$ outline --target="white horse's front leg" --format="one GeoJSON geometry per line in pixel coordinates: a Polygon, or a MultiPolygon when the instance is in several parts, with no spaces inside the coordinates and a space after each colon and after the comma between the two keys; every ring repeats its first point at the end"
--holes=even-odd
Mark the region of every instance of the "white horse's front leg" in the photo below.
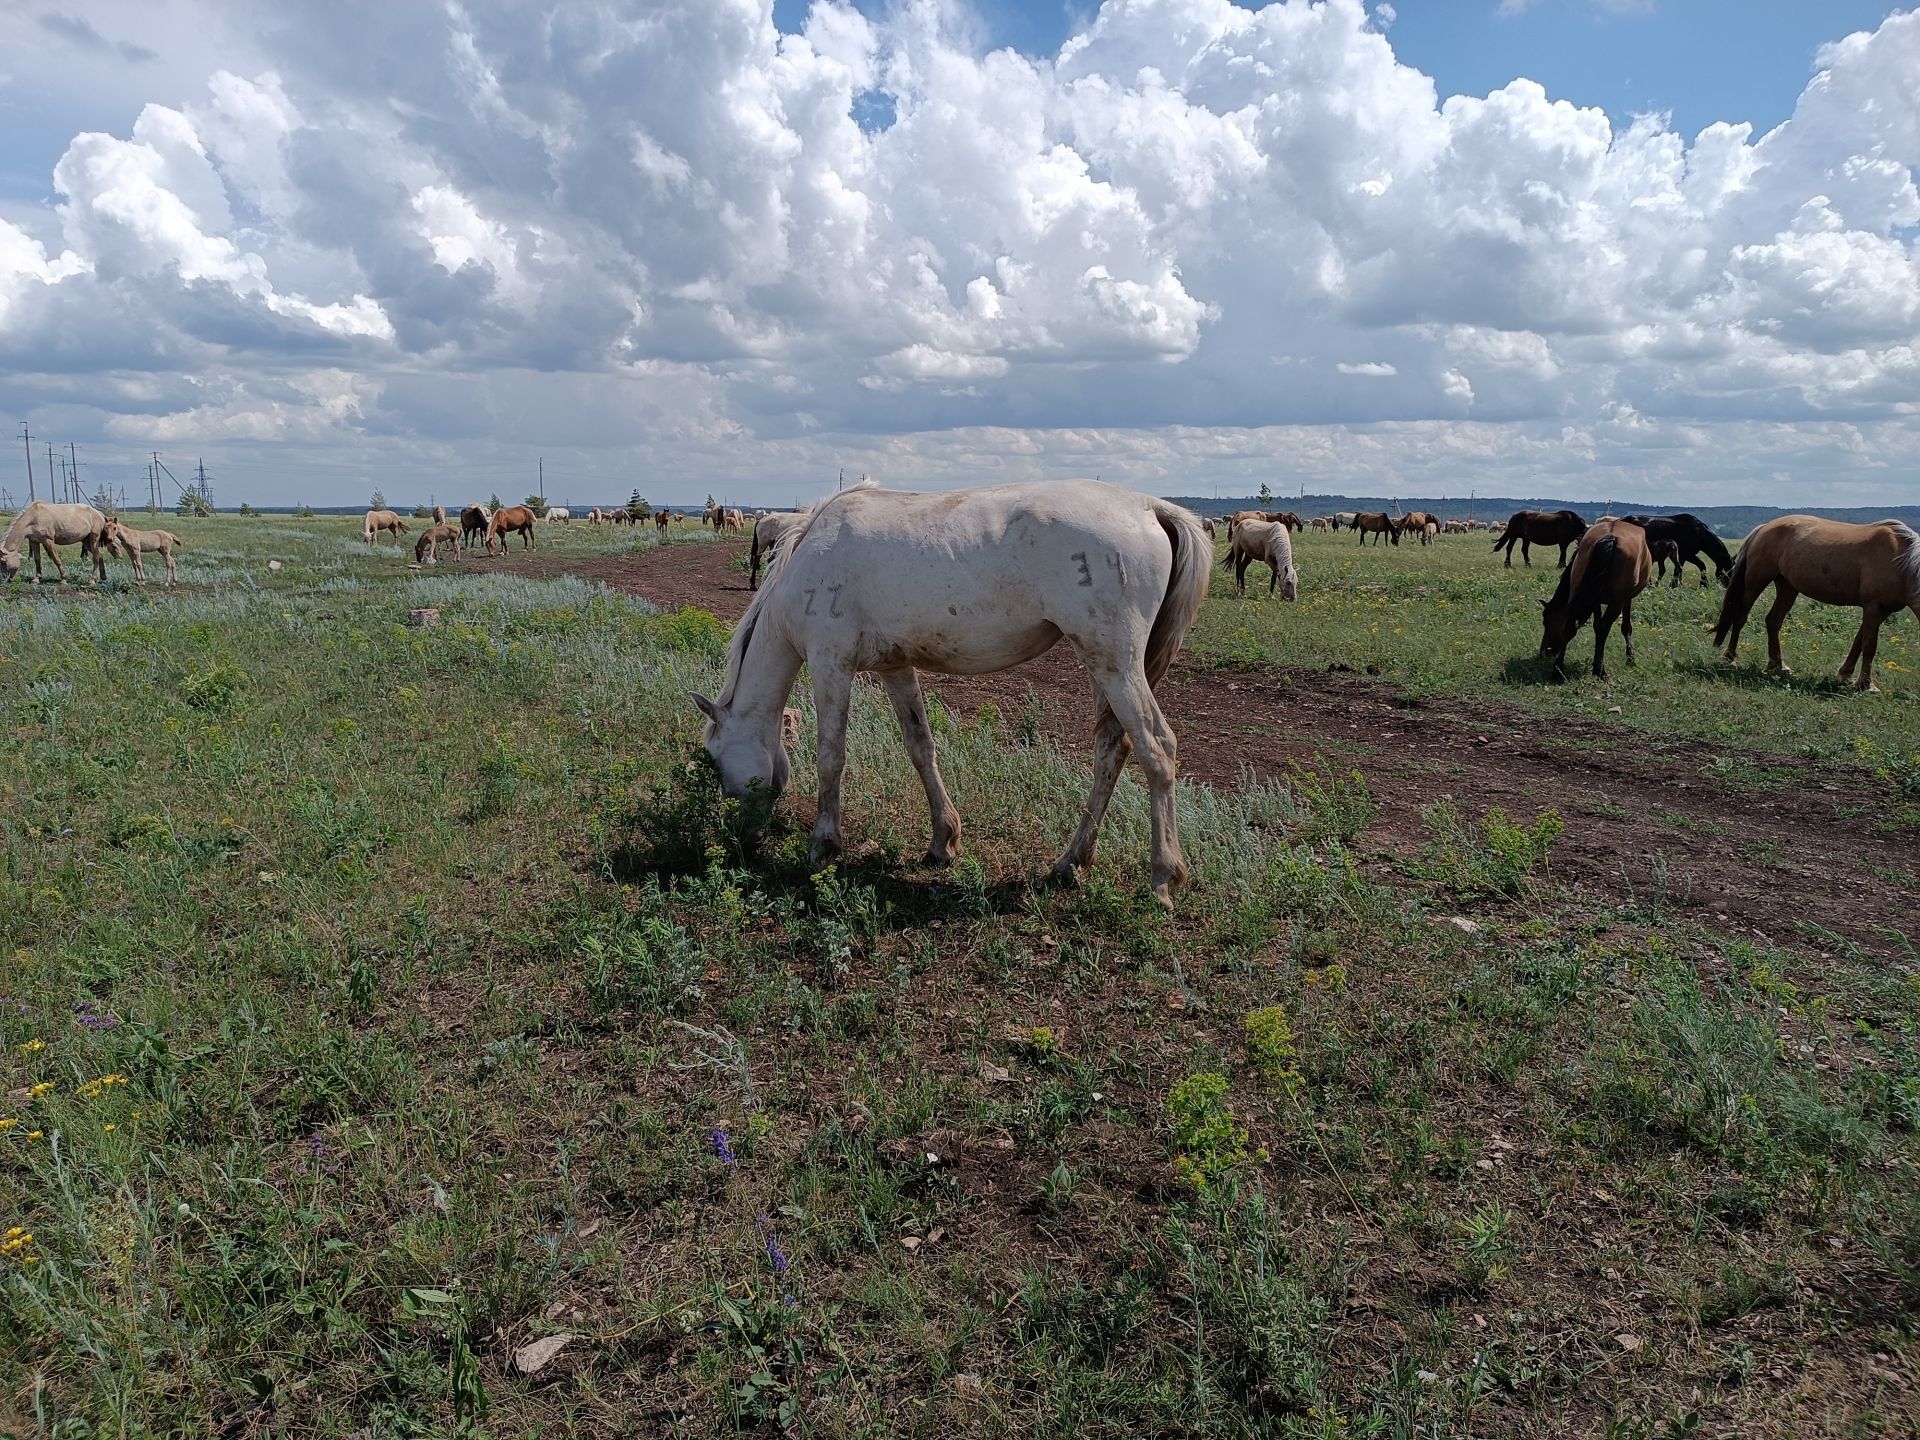
{"type": "Polygon", "coordinates": [[[840,822],[842,777],[845,769],[847,728],[853,673],[832,663],[810,666],[817,721],[816,751],[818,782],[818,803],[811,858],[815,866],[827,863],[843,849],[840,822]]]}
{"type": "Polygon", "coordinates": [[[958,814],[951,802],[938,769],[933,737],[926,715],[923,695],[917,671],[909,669],[881,674],[900,725],[904,743],[925,790],[930,809],[932,836],[927,858],[935,864],[951,864],[957,853],[961,825],[958,814]]]}

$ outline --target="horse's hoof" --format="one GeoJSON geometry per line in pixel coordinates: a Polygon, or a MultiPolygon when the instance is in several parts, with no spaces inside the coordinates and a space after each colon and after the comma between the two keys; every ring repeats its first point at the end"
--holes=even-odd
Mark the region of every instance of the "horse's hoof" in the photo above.
{"type": "Polygon", "coordinates": [[[1046,881],[1051,885],[1066,889],[1078,889],[1082,881],[1082,869],[1064,856],[1047,871],[1046,881]]]}

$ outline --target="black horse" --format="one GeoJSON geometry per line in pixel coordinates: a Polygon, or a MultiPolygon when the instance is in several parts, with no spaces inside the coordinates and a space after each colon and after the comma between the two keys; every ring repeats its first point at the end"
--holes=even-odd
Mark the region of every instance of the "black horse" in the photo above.
{"type": "Polygon", "coordinates": [[[1709,583],[1703,554],[1714,562],[1715,574],[1723,585],[1727,582],[1734,560],[1721,539],[1697,516],[1684,512],[1664,516],[1626,516],[1627,522],[1640,526],[1645,530],[1650,547],[1669,540],[1678,547],[1679,560],[1675,565],[1671,585],[1677,589],[1685,564],[1691,563],[1700,569],[1702,587],[1709,583]]]}

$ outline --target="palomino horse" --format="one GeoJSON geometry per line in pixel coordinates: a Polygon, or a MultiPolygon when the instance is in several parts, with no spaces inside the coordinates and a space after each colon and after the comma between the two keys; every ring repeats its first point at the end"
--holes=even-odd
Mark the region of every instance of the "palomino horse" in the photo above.
{"type": "Polygon", "coordinates": [[[53,560],[60,583],[65,583],[67,579],[57,546],[79,542],[83,557],[91,560],[96,584],[105,581],[106,516],[89,504],[34,501],[22,509],[0,539],[0,571],[9,583],[18,575],[29,555],[33,560],[36,585],[42,578],[42,555],[53,560]]]}
{"type": "Polygon", "coordinates": [[[1282,597],[1289,602],[1297,598],[1298,575],[1293,563],[1289,527],[1281,521],[1241,520],[1235,527],[1231,542],[1231,550],[1238,593],[1244,595],[1246,569],[1255,561],[1267,563],[1270,569],[1269,596],[1280,584],[1282,597]]]}
{"type": "Polygon", "coordinates": [[[1862,608],[1862,622],[1838,678],[1848,682],[1859,662],[1858,690],[1874,692],[1871,673],[1881,624],[1900,609],[1909,607],[1920,619],[1920,536],[1897,520],[1854,525],[1806,515],[1789,515],[1763,523],[1749,535],[1733,565],[1714,635],[1715,644],[1726,643],[1725,659],[1735,660],[1739,635],[1753,606],[1768,584],[1776,587],[1776,598],[1766,617],[1770,671],[1789,673],[1781,657],[1780,632],[1786,616],[1800,593],[1824,604],[1862,608]]]}
{"type": "Polygon", "coordinates": [[[375,509],[367,511],[363,523],[363,538],[368,545],[374,544],[377,533],[389,533],[393,535],[395,545],[399,544],[399,536],[410,529],[397,513],[389,509],[375,509]]]}
{"type": "Polygon", "coordinates": [[[1522,549],[1523,563],[1530,568],[1530,544],[1558,545],[1560,550],[1559,567],[1565,569],[1567,548],[1579,541],[1588,526],[1583,518],[1573,510],[1547,511],[1521,510],[1507,522],[1504,533],[1495,543],[1494,549],[1506,551],[1505,566],[1510,568],[1513,547],[1518,543],[1522,549]]]}
{"type": "MultiPolygon", "coordinates": [[[[1400,544],[1401,530],[1385,512],[1356,513],[1348,523],[1350,528],[1359,534],[1361,546],[1365,545],[1369,534],[1384,537],[1389,536],[1396,547],[1400,544]]],[[[1381,542],[1376,540],[1376,546],[1381,542]]]]}
{"type": "Polygon", "coordinates": [[[738,532],[745,528],[745,519],[742,511],[737,508],[724,509],[721,524],[716,528],[722,528],[729,531],[738,532]]]}
{"type": "Polygon", "coordinates": [[[472,548],[483,539],[491,521],[491,513],[484,505],[474,504],[466,507],[461,511],[460,522],[461,545],[465,548],[472,548]]]}
{"type": "Polygon", "coordinates": [[[1207,595],[1211,552],[1198,516],[1162,500],[1098,482],[1060,480],[925,494],[882,491],[865,481],[822,502],[781,544],[767,582],[750,603],[730,642],[725,684],[717,701],[693,697],[708,721],[703,741],[728,796],[745,797],[758,787],[777,797],[789,776],[779,731],[782,709],[803,663],[811,675],[817,719],[818,815],[813,834],[816,861],[838,852],[849,701],[856,672],[874,671],[888,692],[932,815],[931,860],[953,859],[960,821],[940,777],[916,668],[955,674],[995,674],[1046,652],[1065,636],[1088,666],[1097,702],[1093,783],[1078,828],[1053,870],[1057,878],[1076,881],[1092,864],[1099,826],[1131,746],[1150,782],[1153,894],[1165,905],[1188,874],[1178,837],[1175,795],[1175,736],[1153,695],[1207,595]]]}
{"type": "Polygon", "coordinates": [[[721,528],[724,520],[725,513],[724,509],[716,504],[709,504],[703,509],[702,522],[703,526],[710,526],[717,531],[721,528]]]}
{"type": "Polygon", "coordinates": [[[174,557],[175,550],[184,547],[178,536],[163,530],[137,530],[125,525],[115,517],[107,521],[104,539],[107,549],[117,556],[123,556],[130,559],[137,581],[145,582],[142,554],[158,553],[163,556],[169,586],[177,582],[177,569],[174,557]]]}
{"type": "Polygon", "coordinates": [[[429,528],[420,536],[415,545],[416,563],[437,564],[439,549],[444,543],[452,554],[457,556],[462,538],[461,528],[443,523],[429,528]]]}
{"type": "Polygon", "coordinates": [[[432,519],[435,525],[443,525],[447,523],[447,513],[444,505],[436,504],[432,508],[432,519]]]}
{"type": "Polygon", "coordinates": [[[1605,517],[1583,532],[1572,566],[1565,570],[1552,598],[1544,602],[1541,654],[1552,657],[1554,679],[1566,679],[1565,652],[1572,638],[1589,618],[1594,620],[1596,640],[1592,674],[1598,678],[1608,678],[1604,663],[1605,642],[1616,619],[1620,622],[1630,666],[1634,662],[1632,600],[1646,587],[1651,575],[1651,560],[1644,530],[1626,521],[1605,517]]]}
{"type": "Polygon", "coordinates": [[[544,517],[545,521],[551,523],[571,523],[572,517],[570,508],[564,507],[549,507],[544,517]]]}
{"type": "Polygon", "coordinates": [[[1699,568],[1701,585],[1705,588],[1709,580],[1703,554],[1714,562],[1716,576],[1724,585],[1729,577],[1733,560],[1721,539],[1698,516],[1682,512],[1663,516],[1625,516],[1630,523],[1638,524],[1646,531],[1650,546],[1658,546],[1664,542],[1673,542],[1678,552],[1672,583],[1675,588],[1680,584],[1682,568],[1689,562],[1699,568]]]}
{"type": "Polygon", "coordinates": [[[771,512],[759,518],[753,528],[750,552],[750,589],[757,590],[764,556],[770,573],[775,553],[782,539],[792,531],[804,527],[809,510],[801,510],[790,512],[771,512]]]}
{"type": "Polygon", "coordinates": [[[497,539],[501,556],[506,553],[506,536],[519,532],[523,538],[523,550],[537,548],[534,538],[536,518],[531,508],[522,505],[502,508],[494,513],[489,524],[486,540],[487,553],[493,556],[497,539]]]}

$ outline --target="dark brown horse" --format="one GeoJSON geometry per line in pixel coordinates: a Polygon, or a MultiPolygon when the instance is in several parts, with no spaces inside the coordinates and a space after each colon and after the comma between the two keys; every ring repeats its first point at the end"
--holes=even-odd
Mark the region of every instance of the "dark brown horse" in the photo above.
{"type": "Polygon", "coordinates": [[[1396,547],[1400,544],[1401,531],[1392,518],[1384,512],[1364,512],[1355,514],[1351,522],[1351,528],[1359,533],[1361,546],[1365,545],[1369,534],[1391,537],[1393,543],[1396,547]]]}
{"type": "Polygon", "coordinates": [[[1547,511],[1521,510],[1508,521],[1504,534],[1495,541],[1495,550],[1505,549],[1506,554],[1505,565],[1510,569],[1512,549],[1517,542],[1521,547],[1524,564],[1530,567],[1530,544],[1559,545],[1559,566],[1564,569],[1567,562],[1567,548],[1580,540],[1587,528],[1587,522],[1573,510],[1547,511]]]}
{"type": "Polygon", "coordinates": [[[1566,569],[1552,598],[1543,603],[1543,635],[1540,653],[1552,659],[1554,679],[1566,679],[1565,652],[1571,640],[1588,619],[1594,620],[1596,640],[1592,674],[1605,680],[1604,650],[1608,635],[1616,619],[1620,622],[1630,666],[1634,662],[1632,600],[1646,587],[1651,576],[1651,560],[1644,530],[1625,521],[1605,517],[1583,532],[1572,566],[1566,569]]]}
{"type": "Polygon", "coordinates": [[[484,505],[474,504],[464,508],[460,514],[461,546],[471,549],[484,539],[491,519],[490,513],[484,505]]]}

